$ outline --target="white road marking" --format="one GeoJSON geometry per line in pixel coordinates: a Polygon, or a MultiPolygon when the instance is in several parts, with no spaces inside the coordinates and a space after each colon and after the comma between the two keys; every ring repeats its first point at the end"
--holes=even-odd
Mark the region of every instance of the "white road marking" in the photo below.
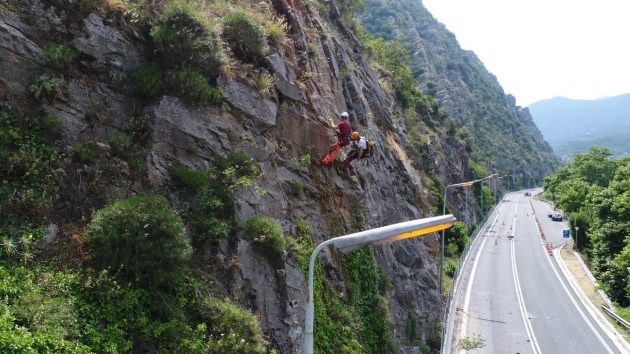
{"type": "MultiPolygon", "coordinates": [[[[591,322],[581,308],[577,303],[562,279],[556,268],[552,262],[550,257],[545,257],[557,278],[562,287],[565,291],[568,297],[576,308],[583,319],[598,339],[606,349],[608,353],[615,353],[605,341],[599,333],[594,327],[591,322]]],[[[546,250],[544,244],[541,237],[540,230],[536,224],[536,231],[539,237],[541,245],[546,254],[546,250]]]]}
{"type": "Polygon", "coordinates": [[[527,317],[528,312],[524,301],[519,278],[516,265],[515,250],[515,237],[514,239],[516,228],[516,217],[518,210],[518,205],[517,203],[515,212],[514,217],[511,236],[512,236],[511,245],[511,255],[512,269],[516,292],[519,305],[521,311],[521,315],[524,322],[527,333],[530,339],[530,343],[535,354],[536,353],[541,353],[541,351],[530,320],[528,316],[527,317]]]}
{"type": "MultiPolygon", "coordinates": [[[[473,267],[471,271],[471,275],[467,285],[463,309],[463,315],[460,333],[460,338],[466,337],[467,327],[467,317],[471,294],[472,290],[472,286],[476,272],[477,265],[480,258],[479,254],[480,255],[487,239],[487,237],[483,237],[482,245],[481,244],[477,253],[477,256],[473,264],[473,267]]],[[[505,204],[503,202],[490,226],[490,228],[496,223],[501,212],[505,204]]],[[[467,258],[472,252],[469,252],[466,257],[467,258]]],[[[463,264],[466,264],[466,258],[463,264]]],[[[481,231],[478,235],[482,235],[481,231]]],[[[466,351],[462,351],[463,354],[466,351]]]]}
{"type": "MultiPolygon", "coordinates": [[[[471,271],[471,275],[468,284],[465,297],[464,306],[464,310],[461,328],[460,334],[460,338],[466,337],[467,325],[468,309],[470,301],[470,295],[472,290],[472,286],[476,272],[476,270],[480,257],[478,256],[473,263],[473,267],[471,271]]],[[[480,254],[487,239],[488,238],[484,238],[480,247],[479,254],[480,254]]],[[[463,350],[460,352],[465,353],[465,351],[463,350]]]]}
{"type": "MultiPolygon", "coordinates": [[[[609,338],[622,353],[629,350],[627,343],[621,341],[623,338],[610,324],[594,306],[592,302],[586,298],[586,296],[580,288],[572,281],[568,281],[572,289],[578,296],[583,305],[589,313],[596,321],[602,331],[604,331],[609,338]]],[[[571,275],[567,267],[562,260],[557,262],[566,278],[568,279],[571,275]]],[[[568,246],[566,243],[559,248],[553,250],[556,259],[562,259],[560,248],[568,246]]]]}

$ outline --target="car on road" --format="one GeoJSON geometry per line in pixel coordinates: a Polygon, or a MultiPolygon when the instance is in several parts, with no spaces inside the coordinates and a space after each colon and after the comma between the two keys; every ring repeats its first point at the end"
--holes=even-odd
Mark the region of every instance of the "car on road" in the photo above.
{"type": "Polygon", "coordinates": [[[561,213],[557,212],[553,212],[551,216],[552,221],[562,221],[563,217],[561,213]]]}
{"type": "Polygon", "coordinates": [[[529,192],[525,192],[524,195],[527,196],[531,196],[531,193],[529,192]]]}

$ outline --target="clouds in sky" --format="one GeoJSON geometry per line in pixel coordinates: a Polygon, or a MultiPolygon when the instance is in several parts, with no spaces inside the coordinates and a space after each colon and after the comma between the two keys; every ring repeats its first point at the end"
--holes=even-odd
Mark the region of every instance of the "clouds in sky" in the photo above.
{"type": "Polygon", "coordinates": [[[592,99],[630,93],[630,0],[603,0],[595,1],[573,0],[531,0],[527,1],[499,0],[422,0],[423,5],[456,36],[461,47],[476,53],[489,71],[495,75],[506,92],[514,95],[519,105],[526,106],[536,101],[557,96],[579,99],[592,99]]]}

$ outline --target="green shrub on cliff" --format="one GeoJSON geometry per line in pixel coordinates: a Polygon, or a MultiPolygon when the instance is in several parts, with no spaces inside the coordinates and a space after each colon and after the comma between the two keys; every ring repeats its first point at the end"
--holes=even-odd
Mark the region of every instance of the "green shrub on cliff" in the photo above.
{"type": "Polygon", "coordinates": [[[0,234],[5,223],[11,219],[9,216],[13,216],[23,221],[35,221],[49,208],[57,197],[61,172],[58,167],[61,155],[51,145],[60,136],[64,126],[53,116],[17,118],[8,107],[0,111],[0,176],[0,234]]]}
{"type": "Polygon", "coordinates": [[[148,99],[156,97],[162,94],[166,88],[166,84],[163,73],[156,65],[144,64],[130,71],[129,75],[132,81],[135,91],[143,97],[148,99]]]}
{"type": "Polygon", "coordinates": [[[201,318],[208,326],[209,340],[207,341],[209,353],[240,354],[263,354],[267,352],[264,339],[260,328],[256,320],[255,316],[248,311],[232,303],[228,300],[221,300],[210,298],[204,300],[198,307],[198,311],[201,318]]]}
{"type": "Polygon", "coordinates": [[[198,71],[189,68],[185,68],[177,72],[171,77],[171,84],[178,92],[180,96],[190,103],[199,103],[218,104],[222,102],[223,98],[223,93],[221,89],[216,87],[211,86],[206,77],[198,71]]]}
{"type": "Polygon", "coordinates": [[[266,41],[266,35],[262,26],[246,14],[240,12],[236,12],[226,16],[223,22],[223,37],[228,43],[233,52],[240,58],[245,60],[254,61],[268,53],[269,47],[266,41]]]}
{"type": "Polygon", "coordinates": [[[171,210],[166,199],[161,196],[150,195],[133,197],[116,202],[97,212],[86,231],[86,239],[91,250],[92,264],[97,270],[111,270],[121,279],[148,289],[170,289],[179,283],[186,271],[186,267],[190,257],[190,241],[185,232],[181,218],[171,210]]]}
{"type": "Polygon", "coordinates": [[[55,66],[60,68],[64,68],[76,62],[79,58],[80,54],[77,50],[72,47],[67,46],[62,44],[54,44],[48,46],[44,48],[44,53],[49,61],[55,66]]]}
{"type": "Polygon", "coordinates": [[[255,217],[248,222],[247,229],[250,239],[255,243],[261,245],[266,250],[275,255],[279,254],[286,250],[287,246],[287,240],[279,225],[273,219],[266,217],[255,217]]]}
{"type": "Polygon", "coordinates": [[[237,221],[235,217],[236,205],[234,198],[234,192],[237,188],[249,185],[261,173],[260,169],[253,159],[242,152],[236,151],[225,157],[216,158],[214,166],[208,169],[196,170],[181,165],[173,168],[171,173],[175,187],[179,190],[194,194],[192,202],[185,212],[184,217],[190,230],[195,250],[203,250],[210,246],[216,246],[231,236],[237,227],[237,221]]]}
{"type": "Polygon", "coordinates": [[[168,67],[178,67],[191,66],[202,70],[212,80],[218,75],[220,67],[226,63],[225,53],[218,35],[209,22],[199,12],[193,5],[185,1],[178,0],[168,3],[151,32],[153,43],[162,62],[168,67]]]}

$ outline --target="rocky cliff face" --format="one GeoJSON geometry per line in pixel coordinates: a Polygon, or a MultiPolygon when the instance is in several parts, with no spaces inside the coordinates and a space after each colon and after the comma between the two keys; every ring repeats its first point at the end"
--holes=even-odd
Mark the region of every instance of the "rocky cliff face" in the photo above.
{"type": "MultiPolygon", "coordinates": [[[[372,69],[362,51],[362,46],[342,20],[335,1],[327,2],[323,9],[314,2],[299,0],[254,1],[250,6],[271,12],[286,22],[288,34],[252,70],[273,75],[275,81],[267,93],[256,88],[251,66],[236,66],[236,73],[221,73],[216,83],[223,90],[223,102],[215,105],[193,105],[180,98],[178,92],[168,92],[150,100],[140,99],[131,84],[129,71],[148,62],[154,53],[146,28],[134,24],[133,18],[107,6],[91,8],[69,0],[0,1],[0,97],[17,112],[54,114],[64,125],[64,138],[57,148],[71,157],[80,146],[92,146],[101,157],[109,161],[107,167],[90,167],[67,158],[60,197],[45,221],[62,229],[49,234],[63,243],[71,228],[81,227],[93,211],[118,198],[157,191],[167,195],[174,206],[185,201],[173,190],[170,169],[181,164],[195,170],[212,166],[217,158],[239,150],[252,157],[263,173],[250,184],[237,191],[237,217],[243,221],[262,215],[276,219],[289,237],[296,234],[296,220],[303,219],[311,229],[314,244],[355,230],[356,215],[363,215],[362,229],[431,216],[436,205],[434,178],[428,171],[436,171],[438,180],[453,181],[467,178],[467,153],[462,143],[426,126],[428,157],[426,169],[417,171],[406,152],[408,142],[401,109],[395,98],[379,85],[380,74],[372,69]],[[378,143],[373,158],[354,162],[354,170],[347,174],[338,167],[326,168],[312,162],[320,159],[332,141],[332,130],[327,127],[327,118],[338,118],[340,111],[349,111],[353,127],[378,143]],[[127,152],[117,151],[116,134],[132,131],[140,123],[144,129],[143,142],[132,160],[119,158],[127,152]],[[57,67],[43,51],[47,46],[61,42],[79,51],[80,59],[70,68],[57,67]],[[31,87],[38,80],[58,79],[44,99],[31,87]]],[[[299,353],[303,337],[304,306],[307,288],[303,272],[291,255],[285,254],[278,261],[263,253],[243,233],[207,253],[204,262],[212,269],[216,293],[232,298],[257,314],[271,347],[282,353],[299,353]]],[[[413,316],[420,340],[430,342],[439,323],[440,299],[437,288],[437,236],[431,236],[378,246],[373,254],[392,286],[385,291],[390,321],[398,346],[405,342],[405,327],[413,316]]],[[[335,290],[342,302],[348,293],[341,254],[329,248],[321,255],[327,287],[335,290]]],[[[449,111],[456,111],[460,92],[447,90],[435,94],[449,111]]],[[[475,220],[474,207],[466,218],[475,220]]]]}

